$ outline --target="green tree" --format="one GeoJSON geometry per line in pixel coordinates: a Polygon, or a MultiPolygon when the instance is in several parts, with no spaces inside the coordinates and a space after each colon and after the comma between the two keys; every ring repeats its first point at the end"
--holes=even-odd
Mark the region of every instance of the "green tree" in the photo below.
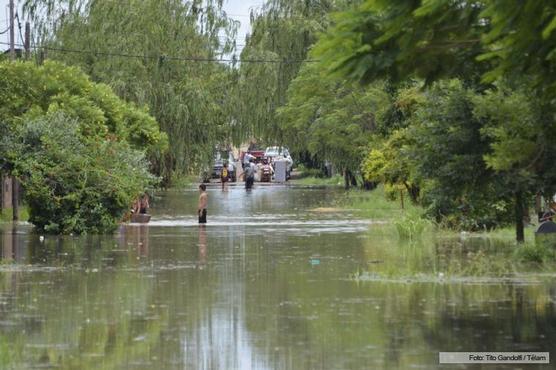
{"type": "Polygon", "coordinates": [[[412,179],[421,185],[423,205],[427,208],[430,215],[451,227],[474,230],[494,227],[506,224],[511,220],[511,199],[515,189],[508,186],[508,177],[504,176],[488,166],[484,159],[491,153],[492,139],[483,133],[484,122],[474,114],[474,105],[473,98],[478,95],[472,90],[467,90],[459,80],[452,80],[435,84],[426,94],[426,101],[418,108],[413,116],[409,132],[413,142],[410,149],[414,174],[412,179]]]}
{"type": "Polygon", "coordinates": [[[473,97],[474,116],[483,122],[481,133],[490,143],[490,150],[484,157],[487,166],[503,177],[507,188],[514,198],[516,233],[517,240],[524,240],[524,228],[523,219],[528,212],[531,196],[540,191],[550,195],[556,193],[556,156],[552,148],[556,140],[556,126],[551,114],[547,116],[541,99],[537,96],[531,94],[532,89],[527,89],[528,83],[522,83],[520,87],[511,88],[506,84],[500,83],[495,88],[483,94],[478,94],[473,97]]]}
{"type": "Polygon", "coordinates": [[[148,173],[149,166],[144,156],[164,153],[167,147],[167,139],[147,110],[121,100],[105,85],[92,83],[87,76],[77,68],[64,66],[56,62],[47,62],[40,67],[32,63],[14,62],[2,62],[0,66],[0,98],[4,103],[0,108],[0,166],[20,179],[25,190],[24,197],[30,208],[30,221],[42,230],[55,233],[98,233],[112,230],[128,209],[133,199],[155,183],[155,178],[148,173]]]}
{"type": "MultiPolygon", "coordinates": [[[[512,119],[519,117],[524,122],[510,121],[509,125],[501,123],[500,115],[477,108],[475,120],[486,125],[484,130],[478,128],[481,138],[493,146],[483,153],[489,169],[497,173],[507,189],[514,195],[517,241],[523,241],[523,224],[521,220],[527,203],[526,195],[532,188],[551,193],[553,177],[551,173],[552,153],[544,148],[553,147],[556,142],[553,134],[555,122],[553,115],[556,93],[554,76],[556,41],[556,7],[552,1],[527,1],[509,4],[500,0],[466,1],[424,0],[420,1],[375,1],[367,0],[354,10],[340,13],[334,19],[335,24],[315,46],[315,55],[321,59],[323,68],[333,73],[367,83],[385,77],[398,84],[414,77],[424,78],[428,85],[443,78],[458,78],[469,86],[475,86],[482,93],[489,89],[499,95],[497,87],[501,78],[527,90],[522,97],[533,96],[538,100],[533,117],[526,117],[515,110],[511,115],[512,119]],[[507,157],[500,155],[516,144],[516,135],[528,127],[532,129],[521,139],[527,144],[520,156],[513,153],[507,157]],[[530,125],[530,119],[538,119],[534,125],[530,125]],[[531,156],[534,147],[539,149],[531,156]]],[[[503,200],[494,194],[492,206],[503,200]]],[[[530,100],[521,100],[519,105],[530,104],[530,100]]],[[[442,146],[442,137],[436,137],[440,141],[434,145],[442,146]]],[[[477,172],[483,171],[481,165],[477,163],[477,172]]],[[[503,105],[498,104],[499,109],[505,110],[503,105]]]]}
{"type": "Polygon", "coordinates": [[[142,106],[146,105],[169,138],[170,149],[165,155],[150,157],[154,169],[168,181],[174,173],[181,174],[193,171],[212,159],[215,144],[227,140],[233,118],[231,114],[230,89],[223,88],[232,84],[232,68],[222,63],[211,62],[233,51],[237,24],[228,18],[222,10],[222,0],[211,0],[207,1],[157,0],[94,1],[90,0],[25,0],[26,9],[32,16],[39,31],[36,36],[50,58],[79,67],[95,81],[108,84],[119,97],[142,106]]]}
{"type": "Polygon", "coordinates": [[[307,64],[301,70],[298,76],[292,82],[288,91],[288,99],[287,104],[278,109],[278,117],[285,140],[298,152],[307,151],[315,158],[328,161],[344,173],[348,188],[354,174],[359,170],[360,164],[366,152],[371,136],[376,129],[377,116],[384,114],[384,109],[387,105],[388,97],[380,83],[364,88],[355,84],[347,84],[340,80],[326,75],[317,64],[307,64]]]}
{"type": "Polygon", "coordinates": [[[297,76],[308,54],[310,48],[316,41],[319,33],[324,32],[328,26],[328,13],[344,8],[352,1],[312,0],[271,0],[265,1],[260,11],[252,14],[252,31],[241,54],[240,73],[238,83],[239,98],[235,115],[242,130],[246,136],[253,136],[271,142],[287,142],[285,129],[282,128],[276,116],[276,110],[286,104],[288,89],[292,80],[297,76]],[[244,61],[276,61],[273,63],[243,62],[244,61]]]}
{"type": "Polygon", "coordinates": [[[154,184],[155,179],[148,171],[148,166],[141,151],[133,150],[126,141],[103,140],[87,138],[80,134],[78,121],[61,113],[52,113],[40,118],[26,121],[16,127],[12,134],[4,138],[3,149],[16,159],[12,164],[12,173],[20,178],[25,190],[25,198],[30,210],[30,221],[40,230],[51,233],[103,233],[114,229],[135,198],[149,186],[154,184]]]}

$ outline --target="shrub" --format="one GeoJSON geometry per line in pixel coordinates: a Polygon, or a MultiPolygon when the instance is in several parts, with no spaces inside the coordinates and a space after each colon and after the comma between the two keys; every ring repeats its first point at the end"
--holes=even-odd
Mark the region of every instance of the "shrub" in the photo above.
{"type": "Polygon", "coordinates": [[[11,135],[3,140],[3,149],[10,154],[13,161],[13,173],[20,177],[25,191],[25,197],[30,209],[30,221],[41,230],[52,233],[101,233],[113,230],[133,200],[150,185],[154,183],[154,178],[147,170],[148,166],[142,153],[133,149],[124,141],[90,139],[79,133],[79,125],[77,121],[61,113],[55,113],[33,120],[27,121],[17,127],[11,135]]]}

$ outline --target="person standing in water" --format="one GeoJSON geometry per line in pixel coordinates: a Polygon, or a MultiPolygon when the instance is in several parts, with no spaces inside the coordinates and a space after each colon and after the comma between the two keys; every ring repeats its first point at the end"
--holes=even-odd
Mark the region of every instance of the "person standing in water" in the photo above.
{"type": "Polygon", "coordinates": [[[222,191],[224,191],[227,183],[229,179],[229,171],[228,162],[224,162],[221,171],[221,181],[222,191]]]}
{"type": "Polygon", "coordinates": [[[255,176],[256,168],[253,162],[253,159],[251,159],[249,165],[245,168],[244,172],[245,184],[245,189],[250,191],[252,187],[255,179],[255,176]]]}
{"type": "Polygon", "coordinates": [[[197,210],[198,216],[198,220],[199,224],[206,224],[207,222],[207,214],[208,196],[206,192],[206,185],[202,183],[199,187],[200,197],[199,195],[198,212],[197,210]]]}

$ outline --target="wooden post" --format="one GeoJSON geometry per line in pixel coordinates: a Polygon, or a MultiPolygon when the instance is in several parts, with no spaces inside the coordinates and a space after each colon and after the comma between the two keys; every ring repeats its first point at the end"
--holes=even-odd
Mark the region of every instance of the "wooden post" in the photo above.
{"type": "Polygon", "coordinates": [[[403,189],[400,189],[400,193],[401,205],[402,211],[404,208],[404,198],[403,189]]]}

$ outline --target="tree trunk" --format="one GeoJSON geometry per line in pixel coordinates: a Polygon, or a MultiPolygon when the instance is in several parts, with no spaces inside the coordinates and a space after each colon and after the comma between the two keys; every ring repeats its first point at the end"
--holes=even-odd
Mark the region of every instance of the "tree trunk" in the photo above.
{"type": "Polygon", "coordinates": [[[516,240],[519,244],[524,242],[524,222],[523,222],[525,210],[523,198],[523,192],[519,191],[515,193],[515,216],[516,236],[516,240]]]}
{"type": "Polygon", "coordinates": [[[350,171],[349,173],[351,181],[351,185],[354,187],[357,187],[358,185],[357,179],[355,175],[350,171]]]}
{"type": "Polygon", "coordinates": [[[18,221],[19,219],[19,186],[18,179],[14,176],[12,176],[12,217],[13,221],[18,221]]]}
{"type": "Polygon", "coordinates": [[[348,170],[344,170],[344,174],[345,190],[349,190],[351,181],[350,180],[350,175],[348,170]]]}

